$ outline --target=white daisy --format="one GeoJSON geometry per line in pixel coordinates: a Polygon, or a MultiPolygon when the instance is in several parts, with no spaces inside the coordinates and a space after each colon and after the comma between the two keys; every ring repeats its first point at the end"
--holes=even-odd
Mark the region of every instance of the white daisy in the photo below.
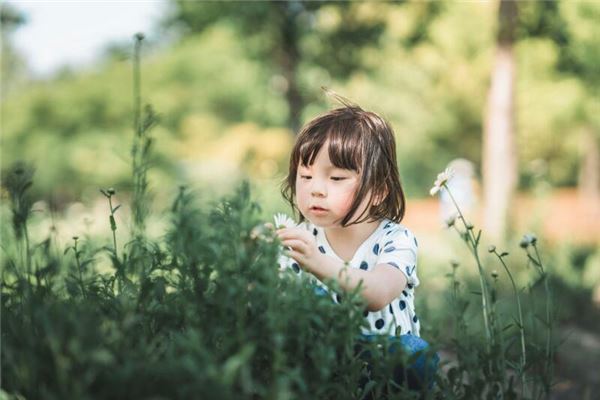
{"type": "Polygon", "coordinates": [[[452,178],[454,174],[454,170],[451,168],[446,168],[442,173],[438,174],[433,186],[430,191],[430,195],[433,196],[438,193],[443,186],[452,178]]]}
{"type": "Polygon", "coordinates": [[[275,224],[275,228],[277,229],[288,228],[292,228],[297,226],[297,223],[285,213],[277,213],[274,217],[275,224]]]}

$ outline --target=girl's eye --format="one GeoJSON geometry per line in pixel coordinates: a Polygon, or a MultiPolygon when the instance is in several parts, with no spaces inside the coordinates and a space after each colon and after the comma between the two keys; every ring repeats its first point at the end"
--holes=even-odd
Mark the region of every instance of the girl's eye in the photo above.
{"type": "Polygon", "coordinates": [[[301,178],[304,179],[311,179],[311,176],[305,175],[301,175],[301,178]]]}
{"type": "Polygon", "coordinates": [[[346,179],[345,177],[331,177],[332,180],[336,181],[340,181],[346,179]]]}

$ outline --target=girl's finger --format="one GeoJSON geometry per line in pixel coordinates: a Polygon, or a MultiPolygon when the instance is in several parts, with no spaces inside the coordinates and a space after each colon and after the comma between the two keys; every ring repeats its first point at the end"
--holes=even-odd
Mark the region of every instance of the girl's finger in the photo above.
{"type": "Polygon", "coordinates": [[[282,241],[282,245],[288,247],[292,248],[292,249],[301,253],[302,253],[306,246],[304,242],[300,240],[294,239],[288,239],[282,241]]]}
{"type": "Polygon", "coordinates": [[[298,237],[297,233],[288,229],[277,230],[277,234],[280,240],[293,239],[297,239],[298,237]]]}
{"type": "Polygon", "coordinates": [[[289,239],[299,239],[306,238],[306,232],[298,228],[284,228],[276,231],[277,234],[280,240],[289,239]]]}
{"type": "Polygon", "coordinates": [[[302,254],[297,252],[293,250],[285,250],[284,253],[287,256],[293,259],[299,263],[302,264],[302,260],[303,258],[302,254]]]}

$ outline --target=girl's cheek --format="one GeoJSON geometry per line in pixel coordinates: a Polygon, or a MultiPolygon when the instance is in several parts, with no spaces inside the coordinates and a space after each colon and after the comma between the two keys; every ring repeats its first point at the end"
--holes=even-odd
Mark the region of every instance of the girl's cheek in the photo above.
{"type": "Polygon", "coordinates": [[[351,188],[350,188],[343,194],[341,202],[342,203],[342,207],[348,212],[352,204],[355,193],[355,188],[353,187],[351,188]]]}
{"type": "Polygon", "coordinates": [[[306,205],[306,202],[307,196],[305,192],[301,187],[297,187],[296,194],[296,204],[299,209],[303,209],[301,208],[306,205]]]}

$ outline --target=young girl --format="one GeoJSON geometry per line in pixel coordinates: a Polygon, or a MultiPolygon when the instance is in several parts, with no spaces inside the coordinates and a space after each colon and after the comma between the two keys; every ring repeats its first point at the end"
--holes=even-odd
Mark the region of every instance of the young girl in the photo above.
{"type": "MultiPolygon", "coordinates": [[[[277,230],[277,235],[287,250],[287,265],[299,273],[303,270],[315,276],[323,288],[328,289],[322,282],[328,279],[337,279],[343,291],[352,291],[362,282],[362,295],[368,305],[365,314],[369,328],[362,331],[363,336],[386,335],[393,337],[419,337],[420,323],[414,307],[415,288],[420,284],[417,275],[417,239],[401,222],[405,212],[405,199],[397,167],[394,134],[389,124],[375,113],[366,111],[357,106],[345,103],[344,107],[332,110],[310,121],[300,132],[290,158],[289,173],[282,189],[282,194],[298,214],[301,224],[297,227],[277,230]]],[[[419,339],[418,350],[425,348],[427,344],[419,339]]]]}

